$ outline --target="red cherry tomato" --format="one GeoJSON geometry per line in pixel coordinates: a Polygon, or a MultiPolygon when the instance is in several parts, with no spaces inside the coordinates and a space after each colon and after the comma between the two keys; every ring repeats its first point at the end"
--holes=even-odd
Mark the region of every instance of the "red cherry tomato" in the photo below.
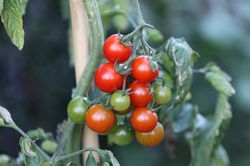
{"type": "Polygon", "coordinates": [[[119,61],[119,63],[125,62],[131,55],[132,53],[132,47],[126,46],[119,41],[120,37],[119,34],[114,34],[107,38],[105,42],[104,41],[103,49],[104,55],[110,62],[115,63],[117,61],[119,61]]]}
{"type": "Polygon", "coordinates": [[[136,138],[137,141],[141,144],[145,146],[152,147],[157,145],[163,140],[164,136],[164,129],[162,125],[158,122],[156,126],[152,131],[148,132],[137,132],[137,131],[135,132],[136,138]]]}
{"type": "Polygon", "coordinates": [[[133,62],[132,63],[132,74],[135,79],[139,82],[144,83],[150,83],[154,81],[154,79],[158,76],[159,70],[157,65],[157,68],[154,70],[156,71],[152,71],[150,64],[149,57],[147,56],[140,56],[136,58],[135,58],[133,62]]]}
{"type": "Polygon", "coordinates": [[[139,132],[149,132],[153,130],[157,124],[158,120],[158,117],[156,113],[145,107],[141,107],[143,108],[137,108],[133,111],[131,116],[130,119],[131,124],[134,129],[139,132]]]}
{"type": "Polygon", "coordinates": [[[101,134],[107,134],[112,129],[115,124],[115,115],[113,112],[113,111],[107,109],[101,105],[100,104],[96,104],[89,108],[86,114],[86,123],[89,128],[95,132],[101,134]]]}
{"type": "Polygon", "coordinates": [[[153,98],[153,94],[152,94],[150,89],[146,84],[137,82],[136,80],[135,82],[134,82],[129,86],[130,90],[130,95],[131,103],[136,107],[145,107],[151,102],[153,98]]]}
{"type": "Polygon", "coordinates": [[[113,64],[109,62],[107,63],[105,63],[98,67],[98,68],[95,73],[95,78],[94,78],[96,86],[102,91],[104,92],[111,93],[122,88],[123,81],[123,77],[121,74],[117,73],[115,69],[114,64],[113,64]]]}

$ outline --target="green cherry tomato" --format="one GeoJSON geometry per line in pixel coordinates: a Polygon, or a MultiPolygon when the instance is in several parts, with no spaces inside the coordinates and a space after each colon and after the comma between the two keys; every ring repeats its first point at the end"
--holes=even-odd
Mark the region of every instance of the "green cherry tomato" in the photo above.
{"type": "Polygon", "coordinates": [[[125,111],[125,110],[129,108],[130,104],[130,97],[127,95],[116,92],[112,94],[111,99],[111,105],[113,108],[115,110],[119,112],[125,111]]]}
{"type": "Polygon", "coordinates": [[[171,94],[172,96],[170,88],[165,86],[156,86],[154,89],[154,98],[156,103],[159,104],[164,104],[168,103],[171,98],[171,94]]]}
{"type": "Polygon", "coordinates": [[[133,141],[134,137],[134,133],[130,130],[129,130],[127,126],[121,125],[119,125],[115,127],[110,134],[110,135],[112,142],[113,142],[118,145],[123,146],[130,144],[133,141]]]}
{"type": "Polygon", "coordinates": [[[68,115],[75,123],[79,124],[83,124],[85,121],[85,114],[88,108],[88,104],[84,102],[84,97],[79,96],[75,98],[70,101],[68,105],[67,110],[68,115]]]}

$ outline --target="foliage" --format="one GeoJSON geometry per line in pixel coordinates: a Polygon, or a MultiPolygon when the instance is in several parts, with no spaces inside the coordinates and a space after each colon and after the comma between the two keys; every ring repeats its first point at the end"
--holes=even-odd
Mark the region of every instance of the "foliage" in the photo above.
{"type": "MultiPolygon", "coordinates": [[[[194,72],[193,66],[199,56],[189,45],[184,39],[179,39],[171,37],[158,49],[154,53],[160,57],[161,66],[171,77],[174,81],[174,85],[173,90],[174,94],[171,103],[159,109],[161,110],[160,119],[166,124],[171,124],[173,131],[178,134],[185,133],[186,138],[191,150],[191,166],[209,165],[224,166],[229,165],[229,160],[226,151],[220,143],[223,137],[226,128],[232,117],[231,109],[228,100],[235,92],[230,82],[231,80],[230,76],[223,71],[214,63],[210,63],[200,70],[204,74],[206,79],[218,93],[218,98],[217,105],[213,114],[209,116],[202,115],[198,110],[198,106],[187,103],[186,96],[189,94],[194,72]]],[[[69,132],[74,126],[73,122],[69,120],[66,126],[64,124],[59,134],[60,136],[58,142],[54,142],[53,136],[41,129],[31,131],[26,134],[14,123],[9,112],[4,108],[0,106],[0,126],[13,128],[21,134],[20,143],[22,153],[20,158],[27,165],[40,165],[45,162],[63,162],[67,159],[88,151],[90,151],[86,163],[88,165],[97,165],[93,155],[95,151],[100,157],[103,165],[109,165],[118,166],[119,163],[110,151],[93,148],[80,150],[69,154],[63,153],[66,137],[62,132],[66,128],[69,132]],[[36,140],[43,141],[40,147],[36,140]],[[53,150],[46,148],[49,146],[54,147],[53,150]],[[55,153],[52,157],[48,154],[55,153]]],[[[14,1],[2,0],[0,3],[0,9],[2,20],[8,35],[13,43],[18,49],[22,49],[24,44],[24,35],[22,18],[27,4],[27,0],[20,0],[14,1]]],[[[128,3],[118,4],[121,2],[115,1],[109,1],[100,5],[102,19],[104,20],[104,29],[107,29],[107,22],[111,19],[118,29],[124,29],[128,26],[128,22],[131,21],[126,13],[127,8],[122,11],[120,6],[128,6],[128,3]],[[120,24],[120,19],[125,21],[120,24]],[[117,7],[112,6],[117,5],[117,7]]],[[[77,87],[72,96],[81,95],[86,92],[91,82],[94,70],[86,69],[88,77],[81,80],[80,85],[87,82],[83,90],[77,87]]],[[[154,31],[147,34],[148,39],[152,38],[152,32],[157,37],[152,41],[158,41],[162,40],[162,36],[158,31],[154,31]]],[[[5,155],[0,155],[0,162],[5,163],[18,162],[5,155]]],[[[98,43],[92,45],[94,51],[93,58],[96,58],[100,53],[100,44],[98,43]]],[[[92,36],[93,41],[98,40],[101,34],[94,32],[92,36]]],[[[98,64],[98,61],[92,61],[90,65],[92,69],[98,64]]],[[[91,23],[92,30],[96,31],[96,26],[91,23]]],[[[93,17],[92,20],[97,20],[98,18],[93,17]]],[[[151,47],[146,46],[150,52],[151,47]]],[[[145,23],[142,19],[140,23],[145,23]]],[[[99,13],[94,13],[99,16],[99,13]]]]}

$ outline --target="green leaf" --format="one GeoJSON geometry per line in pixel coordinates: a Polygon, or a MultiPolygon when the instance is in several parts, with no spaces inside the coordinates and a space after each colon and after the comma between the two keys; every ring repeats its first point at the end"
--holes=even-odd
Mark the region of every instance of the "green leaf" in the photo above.
{"type": "Polygon", "coordinates": [[[5,0],[4,3],[4,7],[2,11],[1,18],[2,16],[2,21],[9,37],[14,45],[18,47],[19,51],[20,50],[23,48],[24,44],[24,36],[23,23],[22,16],[24,8],[23,0],[5,0]]]}
{"type": "Polygon", "coordinates": [[[4,126],[8,127],[7,126],[9,127],[14,125],[14,123],[12,119],[11,115],[8,110],[1,106],[0,107],[0,126],[4,126]]]}
{"type": "Polygon", "coordinates": [[[182,107],[178,109],[178,108],[174,110],[169,112],[168,117],[171,122],[172,120],[172,126],[175,133],[179,133],[184,131],[191,127],[193,125],[195,118],[196,115],[198,111],[198,108],[196,106],[192,106],[194,105],[188,103],[188,104],[183,105],[182,107]]]}
{"type": "Polygon", "coordinates": [[[193,54],[195,53],[193,50],[184,39],[180,39],[170,38],[167,42],[165,46],[165,53],[167,53],[160,57],[162,58],[161,59],[165,68],[170,68],[166,65],[168,65],[172,63],[174,64],[174,69],[173,66],[170,70],[175,78],[176,92],[175,96],[173,100],[173,104],[175,105],[182,101],[186,95],[190,88],[193,75],[192,68],[193,70],[193,54]]]}
{"type": "Polygon", "coordinates": [[[88,157],[86,161],[86,166],[96,166],[97,164],[95,159],[93,155],[93,153],[91,150],[88,155],[88,157]]]}
{"type": "Polygon", "coordinates": [[[0,15],[2,12],[4,0],[0,0],[0,15]]]}
{"type": "Polygon", "coordinates": [[[216,150],[219,146],[221,140],[224,134],[224,132],[230,121],[232,117],[231,109],[229,104],[228,101],[228,97],[223,94],[219,94],[216,109],[214,114],[210,119],[206,118],[200,114],[197,114],[196,117],[195,123],[194,123],[192,131],[186,134],[186,137],[190,145],[191,149],[191,161],[190,165],[193,166],[209,166],[216,156],[215,154],[216,150]]]}
{"type": "Polygon", "coordinates": [[[220,145],[216,150],[213,158],[211,164],[211,166],[229,166],[229,158],[226,151],[222,145],[220,145]]]}
{"type": "Polygon", "coordinates": [[[227,96],[231,96],[236,93],[234,89],[230,83],[231,79],[231,77],[220,69],[219,67],[212,63],[209,63],[207,66],[208,71],[207,72],[205,75],[205,77],[212,85],[217,91],[226,95],[227,96]]]}
{"type": "Polygon", "coordinates": [[[22,137],[21,137],[19,142],[21,149],[21,151],[27,156],[31,156],[29,157],[36,156],[36,152],[34,151],[30,140],[26,138],[22,137]]]}

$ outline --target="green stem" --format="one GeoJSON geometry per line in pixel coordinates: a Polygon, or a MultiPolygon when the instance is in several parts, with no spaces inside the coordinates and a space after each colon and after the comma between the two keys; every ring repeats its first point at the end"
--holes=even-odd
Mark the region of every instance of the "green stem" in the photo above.
{"type": "Polygon", "coordinates": [[[142,25],[146,23],[145,22],[143,18],[141,10],[139,4],[138,0],[134,0],[134,1],[136,12],[138,25],[142,25]]]}
{"type": "MultiPolygon", "coordinates": [[[[95,70],[99,64],[101,58],[99,57],[101,53],[102,46],[104,39],[103,29],[99,12],[97,4],[95,0],[84,0],[84,3],[88,18],[91,32],[91,38],[90,36],[91,41],[90,56],[87,63],[88,65],[86,66],[78,83],[75,91],[72,96],[74,97],[76,96],[80,96],[86,94],[91,83],[94,75],[95,70]]],[[[60,156],[63,149],[68,139],[68,143],[66,147],[66,148],[68,152],[69,153],[73,151],[72,144],[79,144],[79,148],[80,146],[80,142],[75,142],[73,141],[75,137],[75,136],[79,137],[79,133],[77,132],[72,132],[72,130],[74,131],[76,127],[73,121],[69,119],[68,119],[65,131],[59,144],[62,146],[56,150],[54,157],[53,155],[53,160],[55,160],[60,156]]]]}
{"type": "Polygon", "coordinates": [[[36,141],[34,141],[20,128],[16,125],[12,126],[12,128],[19,132],[22,136],[28,139],[36,150],[41,154],[46,161],[50,161],[50,157],[34,142],[36,141]]]}
{"type": "Polygon", "coordinates": [[[95,148],[85,148],[87,149],[83,149],[69,154],[64,155],[57,159],[56,162],[60,161],[73,157],[81,154],[85,152],[91,151],[95,151],[96,153],[100,154],[100,153],[99,149],[95,148]]]}

